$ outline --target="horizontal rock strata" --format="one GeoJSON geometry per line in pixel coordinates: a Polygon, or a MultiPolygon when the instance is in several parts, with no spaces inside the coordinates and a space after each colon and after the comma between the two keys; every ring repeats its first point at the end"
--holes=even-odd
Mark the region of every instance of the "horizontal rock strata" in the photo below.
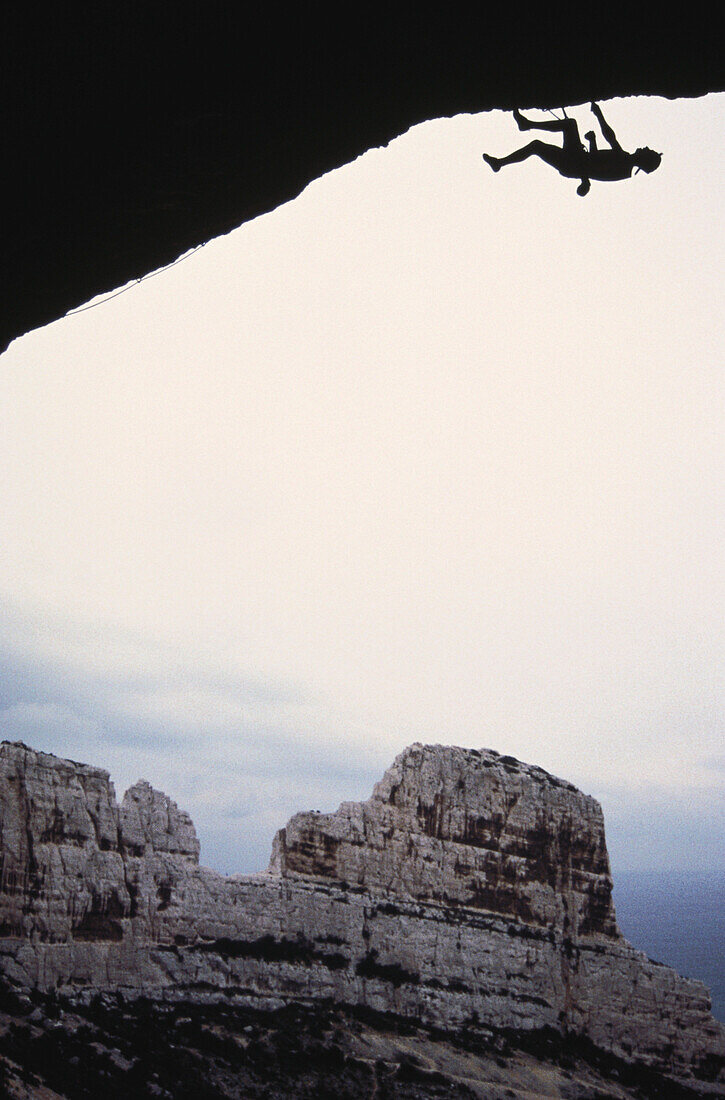
{"type": "Polygon", "coordinates": [[[619,1057],[650,1066],[684,1083],[725,1095],[725,1029],[712,1018],[706,987],[648,959],[620,937],[616,924],[601,810],[597,802],[543,771],[490,751],[414,745],[399,756],[364,804],[344,803],[335,814],[297,814],[275,839],[270,869],[259,876],[222,876],[199,865],[199,847],[191,821],[170,799],[139,782],[118,805],[107,772],[35,752],[22,744],[0,745],[0,965],[10,981],[41,990],[56,989],[83,997],[106,991],[171,1000],[221,1001],[273,1008],[285,1003],[325,1001],[414,1017],[435,1028],[527,1031],[547,1027],[586,1038],[619,1057]]]}
{"type": "Polygon", "coordinates": [[[400,757],[377,785],[368,803],[344,803],[334,815],[297,814],[275,839],[270,870],[290,877],[331,878],[374,891],[411,899],[498,912],[533,925],[575,936],[589,932],[618,936],[611,897],[612,889],[601,808],[596,801],[548,773],[492,751],[440,749],[415,746],[400,757]]]}

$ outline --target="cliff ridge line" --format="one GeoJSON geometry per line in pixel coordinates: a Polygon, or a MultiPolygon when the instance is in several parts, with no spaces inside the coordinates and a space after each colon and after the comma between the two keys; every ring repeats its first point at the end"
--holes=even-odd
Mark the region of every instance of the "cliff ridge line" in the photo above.
{"type": "Polygon", "coordinates": [[[532,1033],[543,1028],[584,1038],[606,1051],[712,1095],[725,1095],[725,1028],[712,1018],[706,987],[648,959],[625,941],[617,928],[601,806],[569,783],[493,750],[414,744],[399,755],[364,803],[343,803],[333,814],[299,813],[276,835],[267,873],[224,876],[199,865],[199,842],[190,818],[168,797],[141,780],[118,802],[107,772],[4,741],[0,746],[0,971],[14,986],[83,999],[105,992],[164,1001],[236,1004],[269,1010],[290,1003],[328,1003],[389,1013],[447,1031],[532,1033]]]}

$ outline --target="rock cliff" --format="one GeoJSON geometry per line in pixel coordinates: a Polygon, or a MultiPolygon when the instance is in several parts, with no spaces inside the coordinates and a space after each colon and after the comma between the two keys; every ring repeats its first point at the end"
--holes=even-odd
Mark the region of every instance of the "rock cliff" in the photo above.
{"type": "Polygon", "coordinates": [[[369,802],[343,804],[335,815],[299,814],[275,837],[270,871],[290,877],[329,877],[357,887],[413,900],[466,907],[509,915],[524,923],[574,936],[594,931],[617,937],[602,814],[597,802],[537,767],[531,767],[492,751],[428,748],[416,745],[400,757],[377,785],[369,802]]]}
{"type": "Polygon", "coordinates": [[[2,220],[3,255],[13,258],[0,273],[0,352],[12,338],[63,315],[69,309],[168,264],[188,250],[296,197],[311,181],[431,118],[518,106],[554,107],[630,95],[692,96],[725,89],[725,61],[710,19],[696,10],[677,20],[655,19],[646,6],[629,5],[625,17],[601,5],[558,12],[533,4],[523,14],[505,5],[389,5],[373,18],[362,8],[341,18],[319,5],[289,5],[281,14],[274,6],[224,3],[173,4],[147,0],[142,4],[90,4],[78,15],[63,6],[7,5],[0,51],[7,92],[3,98],[3,179],[10,216],[2,220]]]}
{"type": "Polygon", "coordinates": [[[560,779],[493,751],[414,745],[399,756],[365,803],[344,803],[335,814],[298,814],[276,836],[269,870],[256,876],[221,876],[199,865],[199,848],[192,822],[172,801],[143,782],[130,789],[119,806],[106,771],[35,752],[20,743],[0,745],[0,969],[16,987],[67,994],[78,1001],[109,992],[170,1003],[221,1004],[274,1010],[285,1004],[333,1004],[412,1018],[447,1032],[533,1034],[544,1029],[589,1041],[612,1056],[653,1069],[686,1086],[725,1096],[725,1029],[711,1017],[707,989],[644,957],[621,937],[616,924],[600,805],[560,779]]]}

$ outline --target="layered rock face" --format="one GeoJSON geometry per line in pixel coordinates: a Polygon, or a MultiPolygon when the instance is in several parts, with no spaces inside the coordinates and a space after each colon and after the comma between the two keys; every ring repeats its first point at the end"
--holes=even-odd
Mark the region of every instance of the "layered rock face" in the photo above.
{"type": "Polygon", "coordinates": [[[0,747],[0,855],[2,859],[0,965],[11,981],[40,990],[54,988],[83,998],[103,990],[170,1000],[219,1001],[271,1008],[292,1001],[323,1001],[390,1012],[448,1029],[529,1031],[545,1027],[581,1036],[626,1060],[641,1062],[692,1086],[725,1095],[725,1029],[711,1018],[706,988],[652,962],[622,939],[616,927],[601,809],[595,801],[539,769],[492,752],[416,744],[400,755],[364,804],[343,804],[335,814],[298,814],[277,836],[267,874],[223,877],[198,865],[199,848],[191,822],[167,797],[139,782],[118,806],[107,773],[7,743],[0,747]]]}
{"type": "Polygon", "coordinates": [[[611,898],[612,889],[601,809],[597,802],[542,770],[490,751],[415,746],[401,756],[376,786],[369,802],[343,804],[335,815],[299,814],[275,837],[270,871],[290,877],[329,877],[352,885],[409,899],[507,914],[525,923],[573,936],[595,932],[614,937],[618,935],[611,898]]]}
{"type": "Polygon", "coordinates": [[[23,745],[3,743],[0,747],[0,935],[44,942],[121,942],[127,929],[123,921],[135,918],[139,933],[155,936],[158,917],[170,899],[170,876],[198,863],[199,845],[192,821],[169,799],[142,780],[129,790],[119,808],[107,771],[34,752],[23,745]]]}

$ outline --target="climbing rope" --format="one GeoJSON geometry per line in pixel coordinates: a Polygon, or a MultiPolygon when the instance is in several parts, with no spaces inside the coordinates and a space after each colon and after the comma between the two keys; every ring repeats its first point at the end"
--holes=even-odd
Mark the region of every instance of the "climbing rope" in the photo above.
{"type": "Polygon", "coordinates": [[[127,292],[146,280],[169,270],[188,258],[205,246],[207,242],[203,242],[165,266],[149,273],[135,280],[126,286],[115,292],[102,300],[79,307],[69,311],[64,315],[66,317],[73,316],[78,314],[105,304],[127,292]]]}

